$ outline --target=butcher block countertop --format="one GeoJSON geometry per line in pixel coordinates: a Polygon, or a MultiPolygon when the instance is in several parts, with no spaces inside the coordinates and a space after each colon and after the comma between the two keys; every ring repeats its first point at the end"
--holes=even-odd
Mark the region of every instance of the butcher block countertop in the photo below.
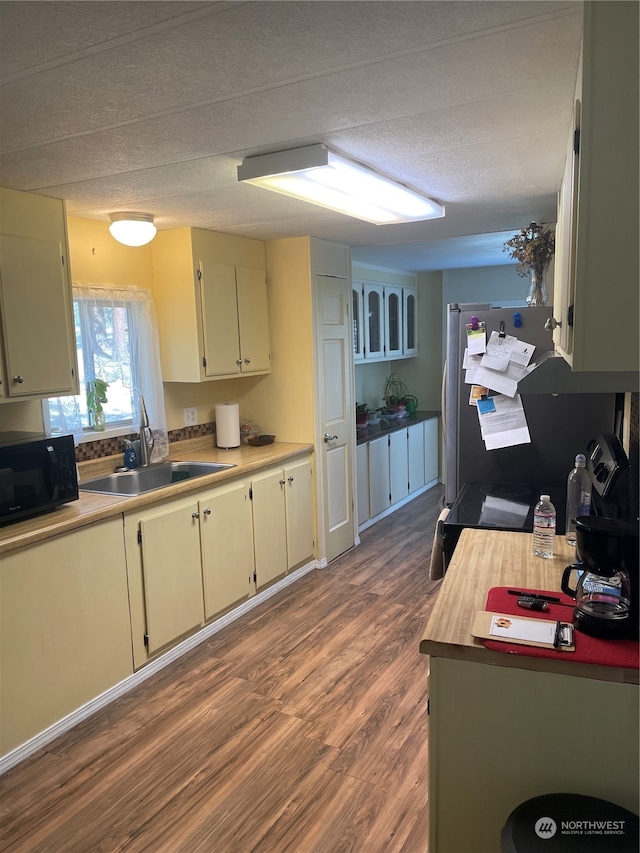
{"type": "MultiPolygon", "coordinates": [[[[598,679],[605,681],[637,684],[639,679],[637,670],[510,654],[487,649],[480,640],[473,637],[470,631],[476,611],[484,611],[488,592],[492,587],[505,586],[518,590],[535,589],[559,593],[561,576],[565,567],[574,561],[575,549],[569,546],[561,536],[556,536],[555,555],[552,559],[537,558],[532,551],[532,536],[524,533],[468,529],[463,529],[420,644],[421,653],[444,658],[598,679]]],[[[525,616],[534,615],[522,610],[525,616]]]]}
{"type": "MultiPolygon", "coordinates": [[[[104,495],[80,491],[79,500],[60,506],[52,512],[5,526],[0,528],[0,554],[133,510],[170,498],[175,498],[192,491],[219,485],[226,481],[247,475],[255,471],[285,463],[313,452],[313,444],[275,442],[270,445],[255,447],[244,444],[237,448],[225,450],[214,446],[212,436],[177,443],[170,446],[169,461],[232,462],[236,467],[193,479],[181,481],[164,488],[133,497],[104,495]]],[[[80,483],[113,472],[116,465],[123,463],[121,455],[79,464],[80,483]]]]}

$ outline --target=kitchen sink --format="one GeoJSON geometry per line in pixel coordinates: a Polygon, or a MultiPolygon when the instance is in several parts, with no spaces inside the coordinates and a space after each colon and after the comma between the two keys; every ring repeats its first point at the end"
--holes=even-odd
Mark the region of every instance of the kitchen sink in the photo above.
{"type": "Polygon", "coordinates": [[[186,480],[191,480],[237,466],[231,463],[181,462],[165,462],[151,465],[145,468],[140,468],[130,471],[114,473],[87,481],[79,484],[80,491],[119,496],[135,496],[186,480]]]}

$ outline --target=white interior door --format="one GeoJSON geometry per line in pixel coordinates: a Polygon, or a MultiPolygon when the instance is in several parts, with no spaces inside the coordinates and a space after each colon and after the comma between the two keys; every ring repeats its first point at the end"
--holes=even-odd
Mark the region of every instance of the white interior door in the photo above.
{"type": "Polygon", "coordinates": [[[330,561],[354,545],[353,480],[355,443],[352,355],[352,333],[349,308],[351,289],[348,279],[317,275],[315,279],[316,291],[317,402],[318,422],[318,477],[320,517],[319,532],[320,557],[330,561]]]}

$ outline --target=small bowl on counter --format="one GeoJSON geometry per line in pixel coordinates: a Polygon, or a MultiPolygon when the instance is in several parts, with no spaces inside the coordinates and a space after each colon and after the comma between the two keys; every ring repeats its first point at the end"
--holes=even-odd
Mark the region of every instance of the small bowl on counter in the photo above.
{"type": "Polygon", "coordinates": [[[271,444],[275,441],[275,435],[261,434],[262,435],[249,436],[247,439],[247,443],[252,446],[263,446],[271,444]]]}

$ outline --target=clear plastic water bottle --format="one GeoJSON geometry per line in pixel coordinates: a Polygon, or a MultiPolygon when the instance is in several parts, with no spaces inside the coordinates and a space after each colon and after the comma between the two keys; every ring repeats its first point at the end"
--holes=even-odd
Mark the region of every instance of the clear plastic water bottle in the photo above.
{"type": "Polygon", "coordinates": [[[550,500],[550,496],[546,494],[542,494],[534,509],[533,546],[533,551],[536,556],[547,558],[553,557],[554,543],[556,527],[556,511],[554,506],[550,500]]]}
{"type": "Polygon", "coordinates": [[[567,484],[566,527],[565,537],[568,544],[575,546],[576,542],[576,533],[575,518],[582,515],[591,515],[591,492],[592,486],[590,477],[586,469],[586,456],[579,453],[575,458],[575,466],[568,476],[567,484]]]}

